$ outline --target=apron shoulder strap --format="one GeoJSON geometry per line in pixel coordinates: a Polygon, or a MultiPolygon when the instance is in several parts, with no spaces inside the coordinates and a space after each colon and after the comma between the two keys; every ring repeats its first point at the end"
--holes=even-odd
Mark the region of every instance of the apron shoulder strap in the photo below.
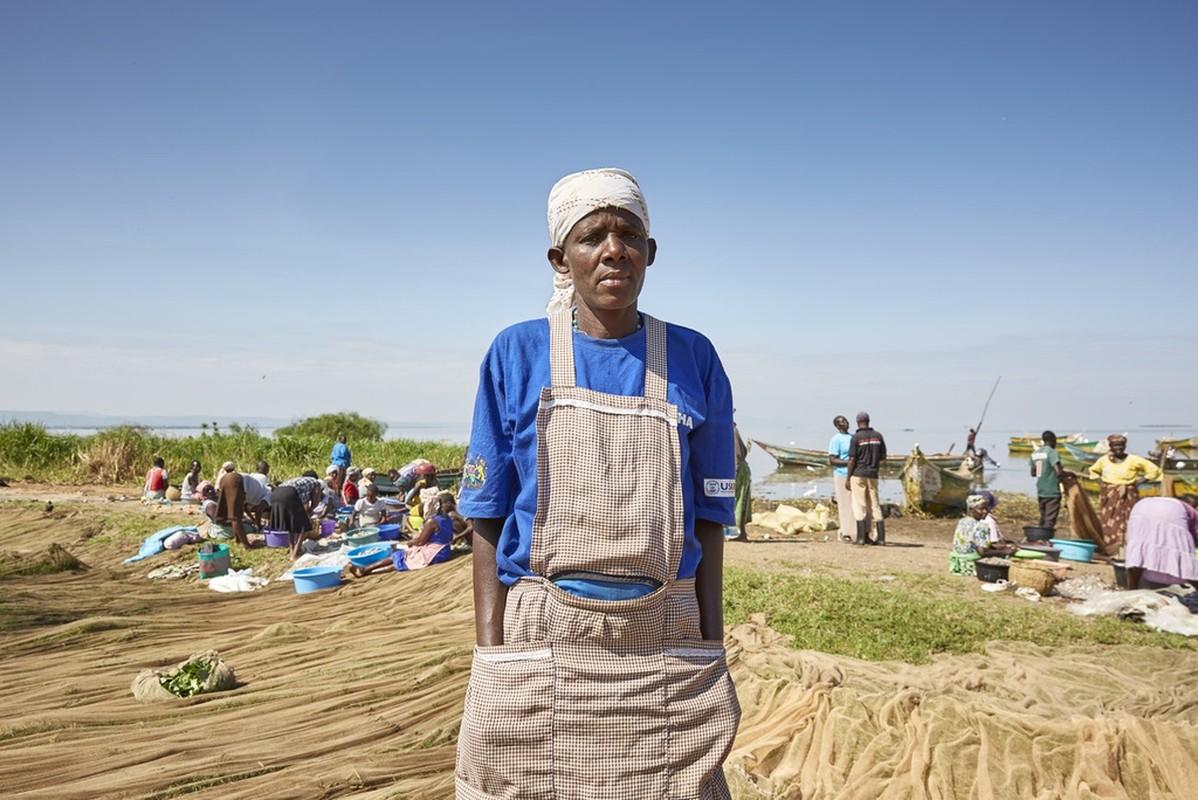
{"type": "Polygon", "coordinates": [[[665,323],[647,314],[643,314],[646,337],[646,360],[645,397],[665,401],[667,384],[666,329],[665,323]]]}
{"type": "Polygon", "coordinates": [[[550,334],[550,352],[551,382],[553,387],[574,387],[576,381],[574,363],[571,309],[562,309],[549,316],[550,334]]]}

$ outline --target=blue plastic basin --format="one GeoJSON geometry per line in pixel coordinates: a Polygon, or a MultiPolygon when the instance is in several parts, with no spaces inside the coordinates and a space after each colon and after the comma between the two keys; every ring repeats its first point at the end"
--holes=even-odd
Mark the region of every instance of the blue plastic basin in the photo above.
{"type": "Polygon", "coordinates": [[[377,526],[378,530],[378,537],[380,541],[395,541],[399,539],[401,524],[388,523],[377,526]]]}
{"type": "Polygon", "coordinates": [[[360,528],[352,529],[346,532],[345,538],[347,543],[354,547],[379,541],[379,528],[376,526],[367,526],[360,528]]]}
{"type": "Polygon", "coordinates": [[[1060,550],[1060,558],[1078,562],[1091,562],[1093,554],[1097,548],[1097,543],[1089,540],[1065,539],[1050,539],[1052,546],[1060,550]]]}
{"type": "Polygon", "coordinates": [[[392,548],[389,544],[375,543],[356,547],[346,551],[346,555],[352,565],[361,568],[365,568],[384,560],[390,556],[392,548]]]}
{"type": "Polygon", "coordinates": [[[307,593],[334,587],[340,585],[340,569],[332,566],[317,566],[295,570],[292,574],[296,592],[300,594],[307,593]]]}

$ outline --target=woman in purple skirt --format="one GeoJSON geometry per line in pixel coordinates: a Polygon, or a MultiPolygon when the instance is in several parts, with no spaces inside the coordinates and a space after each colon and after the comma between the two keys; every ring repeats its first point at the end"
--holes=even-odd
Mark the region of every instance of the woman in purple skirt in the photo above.
{"type": "Polygon", "coordinates": [[[1127,571],[1129,589],[1138,589],[1141,578],[1162,584],[1189,583],[1198,590],[1198,559],[1195,555],[1195,549],[1198,545],[1198,498],[1189,495],[1183,498],[1159,497],[1144,498],[1134,505],[1128,520],[1125,563],[1127,571]]]}

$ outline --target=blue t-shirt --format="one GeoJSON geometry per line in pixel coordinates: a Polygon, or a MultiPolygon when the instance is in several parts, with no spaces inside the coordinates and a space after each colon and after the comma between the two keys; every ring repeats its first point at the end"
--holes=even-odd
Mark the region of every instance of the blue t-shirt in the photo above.
{"type": "Polygon", "coordinates": [[[346,443],[336,442],[333,447],[330,456],[330,463],[336,466],[348,468],[351,464],[351,453],[346,443]]]}
{"type": "MultiPolygon", "coordinates": [[[[831,439],[829,443],[828,450],[829,455],[837,459],[847,461],[849,454],[849,448],[852,438],[851,434],[838,432],[831,439]]],[[[847,477],[847,465],[834,467],[833,472],[834,476],[847,477]]]]}
{"type": "MultiPolygon", "coordinates": [[[[535,422],[542,387],[551,386],[548,319],[536,319],[515,325],[499,333],[483,360],[459,502],[460,513],[466,517],[506,519],[496,554],[499,578],[508,586],[531,573],[529,566],[532,528],[537,502],[537,438],[535,422]]],[[[733,525],[735,462],[731,387],[715,349],[707,338],[690,329],[667,324],[668,402],[678,405],[685,539],[677,578],[693,578],[702,553],[694,532],[696,517],[723,525],[733,525]]],[[[596,339],[574,330],[573,334],[577,386],[615,395],[635,396],[644,394],[646,333],[642,329],[622,339],[596,339]]]]}

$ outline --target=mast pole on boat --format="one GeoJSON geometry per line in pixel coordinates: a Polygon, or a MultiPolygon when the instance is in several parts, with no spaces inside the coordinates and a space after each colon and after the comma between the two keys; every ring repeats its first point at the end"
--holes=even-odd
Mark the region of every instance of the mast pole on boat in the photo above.
{"type": "Polygon", "coordinates": [[[987,411],[998,385],[1001,380],[1001,375],[999,375],[986,401],[980,418],[974,432],[980,432],[987,411]]]}

